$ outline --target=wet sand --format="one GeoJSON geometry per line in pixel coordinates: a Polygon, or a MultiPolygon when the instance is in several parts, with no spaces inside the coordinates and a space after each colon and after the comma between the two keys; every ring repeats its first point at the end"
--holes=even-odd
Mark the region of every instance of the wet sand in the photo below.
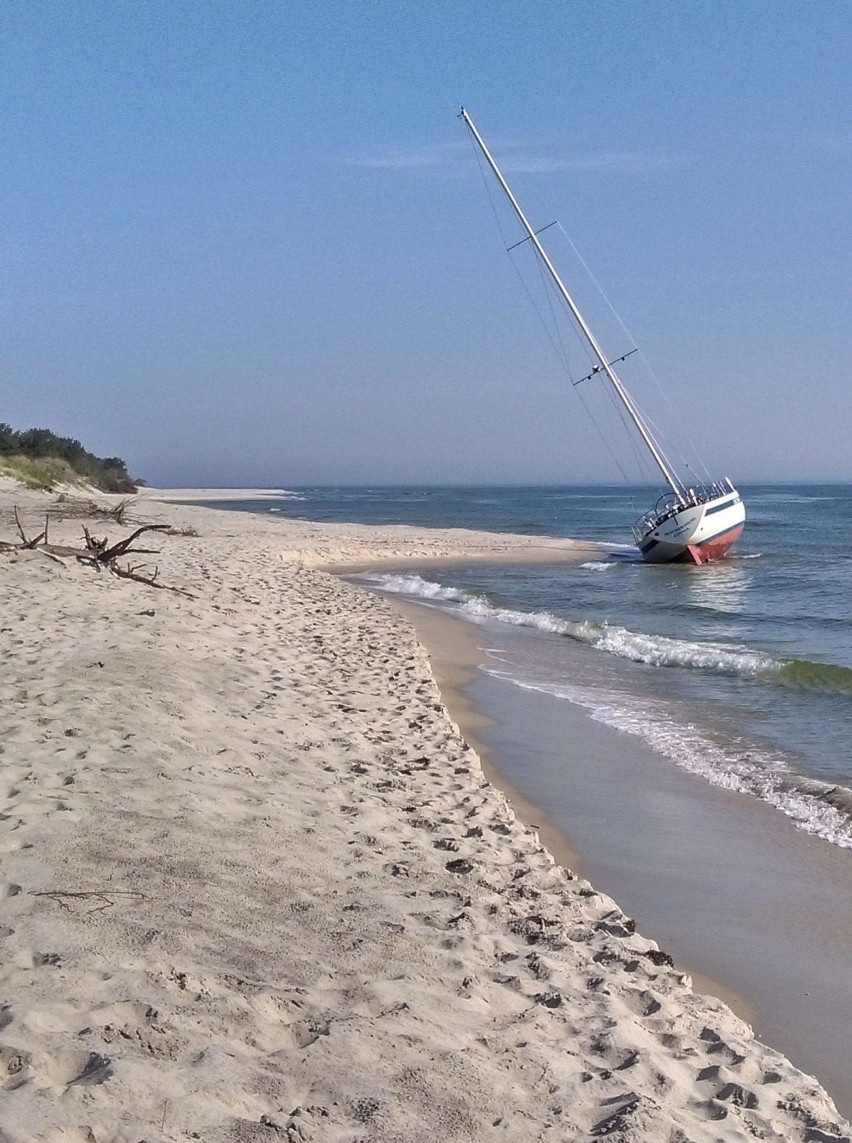
{"type": "Polygon", "coordinates": [[[0,553],[2,756],[0,799],[0,1052],[4,1143],[256,1142],[279,1138],[306,1143],[411,1143],[614,1139],[626,1143],[736,1143],[747,1140],[848,1143],[850,1131],[817,1081],[801,1072],[713,996],[703,996],[607,894],[562,867],[483,772],[479,757],[452,721],[416,631],[387,601],[328,574],[323,565],[454,557],[458,562],[531,549],[530,539],[461,531],[322,525],[140,499],[125,523],[0,482],[0,528],[5,541],[16,536],[13,504],[33,536],[51,511],[50,536],[59,545],[79,545],[84,522],[94,534],[127,539],[140,520],[172,525],[155,543],[162,589],[13,546],[0,553]]]}
{"type": "MultiPolygon", "coordinates": [[[[576,705],[482,674],[476,667],[487,659],[480,647],[492,640],[479,627],[427,605],[392,598],[411,619],[428,650],[448,708],[480,752],[490,777],[507,792],[523,820],[536,823],[550,851],[612,896],[694,977],[697,987],[717,995],[754,1026],[756,1034],[822,1080],[843,1112],[852,1114],[852,854],[796,829],[790,820],[760,800],[715,787],[658,756],[638,738],[596,722],[576,705]]],[[[542,637],[513,629],[501,641],[542,637]]]]}

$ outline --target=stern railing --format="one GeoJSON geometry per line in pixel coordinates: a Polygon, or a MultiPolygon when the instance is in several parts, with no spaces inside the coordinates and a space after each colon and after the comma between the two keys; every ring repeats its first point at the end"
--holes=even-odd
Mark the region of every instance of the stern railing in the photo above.
{"type": "Polygon", "coordinates": [[[723,480],[706,485],[701,485],[696,488],[687,488],[683,495],[677,496],[670,492],[662,494],[658,499],[654,507],[642,515],[633,525],[632,532],[637,543],[641,542],[651,532],[686,508],[706,504],[736,491],[729,477],[723,480]]]}

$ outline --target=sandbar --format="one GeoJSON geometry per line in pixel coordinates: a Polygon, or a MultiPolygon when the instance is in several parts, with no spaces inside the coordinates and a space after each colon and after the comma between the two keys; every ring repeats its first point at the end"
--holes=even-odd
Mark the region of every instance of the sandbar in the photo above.
{"type": "Polygon", "coordinates": [[[12,504],[30,531],[51,511],[51,538],[70,545],[86,526],[119,539],[145,519],[173,526],[155,545],[161,590],[32,551],[0,552],[3,854],[0,1053],[5,1067],[2,1136],[13,1143],[268,1140],[335,1141],[534,1140],[845,1140],[850,1130],[818,1083],[795,1068],[718,999],[695,992],[688,976],[639,931],[614,901],[561,864],[483,771],[478,754],[451,717],[415,630],[387,601],[329,574],[324,567],[524,549],[530,538],[314,524],[142,499],[124,524],[75,516],[67,503],[3,483],[0,487],[1,536],[13,539],[12,504]]]}

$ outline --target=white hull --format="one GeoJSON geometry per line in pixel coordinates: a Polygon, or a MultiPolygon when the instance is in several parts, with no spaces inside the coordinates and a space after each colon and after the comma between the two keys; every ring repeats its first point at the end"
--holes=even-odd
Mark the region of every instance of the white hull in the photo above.
{"type": "Polygon", "coordinates": [[[637,347],[611,361],[596,339],[539,240],[539,232],[533,229],[466,110],[463,106],[460,115],[506,196],[526,235],[522,242],[530,242],[544,271],[573,319],[576,330],[591,352],[592,372],[578,381],[572,379],[575,385],[599,375],[607,381],[670,489],[634,527],[634,537],[644,559],[653,563],[682,561],[700,564],[721,558],[741,534],[745,519],[745,510],[738,493],[729,480],[687,489],[656,437],[651,424],[644,416],[615,371],[614,365],[635,353],[637,347]]]}
{"type": "Polygon", "coordinates": [[[732,485],[730,490],[699,503],[674,506],[651,521],[636,535],[637,545],[645,561],[653,563],[682,562],[701,564],[723,557],[742,532],[745,520],[745,505],[732,485]]]}

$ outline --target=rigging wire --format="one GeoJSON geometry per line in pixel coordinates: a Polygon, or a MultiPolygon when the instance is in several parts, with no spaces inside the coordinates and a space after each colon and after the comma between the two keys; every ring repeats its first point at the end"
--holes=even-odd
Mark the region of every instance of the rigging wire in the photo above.
{"type": "MultiPolygon", "coordinates": [[[[555,289],[538,252],[533,245],[536,262],[548,302],[551,322],[547,321],[516,261],[510,254],[510,260],[527,296],[543,327],[558,359],[569,379],[577,390],[584,410],[614,463],[625,485],[629,487],[632,483],[619,457],[595,416],[579,386],[575,384],[570,362],[553,306],[554,293],[563,311],[568,318],[581,346],[592,366],[598,364],[584,338],[580,337],[574,317],[565,301],[555,289]]],[[[508,240],[493,197],[490,181],[487,177],[479,150],[469,132],[470,141],[493,215],[504,246],[508,246],[508,240]]],[[[643,465],[634,435],[626,421],[624,411],[616,400],[611,388],[606,386],[609,398],[614,405],[632,449],[639,473],[647,479],[647,462],[643,465]]],[[[635,344],[611,304],[576,250],[561,225],[557,223],[564,236],[572,247],[592,280],[600,291],[631,343],[635,344]]],[[[636,507],[631,493],[631,503],[636,507]]]]}
{"type": "MultiPolygon", "coordinates": [[[[624,468],[618,455],[613,448],[610,442],[602,430],[587,403],[586,399],[582,393],[578,393],[579,396],[587,415],[598,434],[607,451],[614,462],[625,485],[630,489],[631,482],[627,473],[624,468]]],[[[638,510],[637,509],[632,493],[628,493],[634,511],[638,510]]]]}
{"type": "MultiPolygon", "coordinates": [[[[567,353],[560,334],[558,324],[554,319],[552,329],[542,315],[530,288],[515,259],[510,253],[510,261],[527,296],[534,311],[539,318],[557,357],[573,384],[573,376],[567,353]]],[[[492,194],[491,183],[486,174],[480,152],[471,135],[469,135],[471,144],[494,218],[504,246],[508,245],[508,239],[492,194]]]]}
{"type": "MultiPolygon", "coordinates": [[[[710,473],[693,441],[685,420],[672,399],[666,388],[661,382],[652,368],[644,352],[635,339],[573,241],[560,222],[556,224],[579,262],[601,296],[618,324],[631,344],[638,349],[639,357],[658,392],[667,405],[678,426],[683,432],[689,447],[699,467],[708,481],[713,480],[710,473]]],[[[677,447],[672,444],[665,434],[661,434],[671,448],[678,453],[681,460],[690,471],[695,471],[677,447]]]]}
{"type": "MultiPolygon", "coordinates": [[[[536,249],[536,258],[553,319],[558,328],[553,310],[552,298],[555,296],[562,311],[567,318],[591,364],[599,370],[599,363],[596,357],[592,352],[586,338],[582,336],[570,307],[562,295],[556,288],[550,276],[546,271],[542,258],[536,249]]],[[[652,484],[653,480],[649,474],[651,470],[644,453],[639,453],[634,428],[626,419],[624,410],[610,386],[605,386],[611,403],[616,411],[632,450],[636,464],[636,470],[643,479],[652,484]]],[[[667,439],[665,435],[651,419],[645,415],[635,400],[631,397],[633,405],[639,412],[643,420],[647,422],[646,427],[655,443],[659,449],[658,436],[667,439]],[[651,425],[655,431],[651,431],[651,425]]],[[[587,402],[583,400],[584,407],[601,435],[601,431],[587,402]]],[[[624,326],[620,323],[631,343],[635,344],[624,326]]],[[[629,483],[620,464],[619,469],[625,479],[629,483]]],[[[681,457],[685,466],[691,470],[691,466],[681,457]]],[[[610,448],[611,455],[616,456],[610,448]]],[[[677,482],[683,486],[682,480],[677,482]]]]}
{"type": "Polygon", "coordinates": [[[606,385],[606,392],[611,404],[616,411],[632,451],[637,470],[642,477],[650,483],[649,473],[650,467],[647,457],[644,452],[640,452],[635,432],[632,425],[628,420],[622,404],[617,398],[610,385],[606,385]]]}
{"type": "MultiPolygon", "coordinates": [[[[552,299],[555,297],[562,311],[566,316],[591,364],[599,367],[599,363],[584,337],[580,336],[580,331],[568,304],[556,288],[545,268],[540,255],[536,252],[541,277],[553,313],[552,299]]],[[[642,478],[649,481],[649,466],[644,454],[639,451],[634,426],[626,419],[625,411],[610,385],[605,385],[605,391],[620,421],[633,453],[637,471],[642,478]]],[[[607,449],[614,460],[626,484],[631,482],[616,454],[610,445],[581,390],[580,395],[586,412],[603,440],[607,445],[607,449]]],[[[579,382],[574,387],[579,389],[579,382]]]]}
{"type": "MultiPolygon", "coordinates": [[[[555,288],[536,249],[535,255],[546,296],[550,307],[551,316],[555,326],[559,327],[553,307],[554,295],[563,310],[571,320],[571,325],[578,337],[578,341],[586,353],[590,361],[594,364],[594,358],[584,339],[579,336],[574,319],[564,300],[555,288]]],[[[587,415],[616,466],[625,484],[630,485],[630,479],[610,441],[604,432],[579,386],[575,385],[582,404],[587,415]]],[[[628,430],[628,435],[635,452],[636,444],[632,435],[628,430]]],[[[607,386],[611,399],[615,399],[611,389],[607,386]]],[[[568,369],[569,379],[573,380],[569,367],[568,369]]],[[[540,318],[545,325],[544,320],[539,312],[540,318]]],[[[619,413],[623,416],[623,410],[619,409],[619,413]]],[[[633,499],[631,494],[631,504],[633,499]]]]}
{"type": "MultiPolygon", "coordinates": [[[[551,317],[552,326],[562,350],[561,360],[573,385],[574,380],[566,347],[562,336],[560,324],[557,320],[553,305],[553,290],[537,250],[533,247],[535,259],[545,296],[547,299],[551,317]]],[[[516,263],[516,268],[520,275],[520,271],[516,263]]]]}

